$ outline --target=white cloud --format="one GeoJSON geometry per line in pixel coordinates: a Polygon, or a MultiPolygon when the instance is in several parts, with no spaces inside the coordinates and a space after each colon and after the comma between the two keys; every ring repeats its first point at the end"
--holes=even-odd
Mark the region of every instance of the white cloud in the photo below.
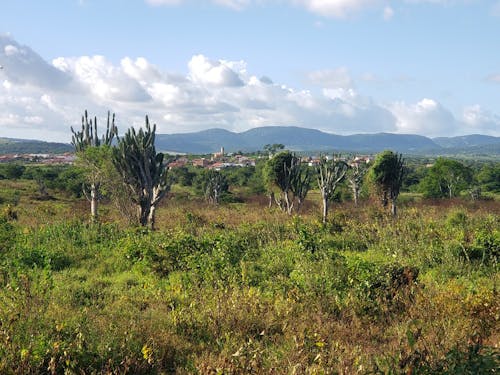
{"type": "Polygon", "coordinates": [[[432,99],[425,98],[415,104],[407,104],[404,102],[397,102],[390,105],[389,109],[397,119],[396,125],[397,127],[397,132],[402,133],[421,134],[430,136],[451,135],[459,134],[461,130],[459,124],[451,112],[446,109],[440,104],[432,99]]]}
{"type": "Polygon", "coordinates": [[[371,7],[380,3],[378,0],[294,0],[294,2],[304,7],[313,13],[323,16],[328,17],[343,18],[368,7],[371,7]]]}
{"type": "Polygon", "coordinates": [[[196,83],[205,84],[223,87],[224,86],[235,87],[244,85],[242,81],[237,73],[231,68],[238,65],[235,63],[227,62],[223,60],[217,61],[212,61],[202,55],[197,55],[192,57],[188,65],[189,67],[191,79],[196,83]]]}
{"type": "Polygon", "coordinates": [[[465,127],[467,133],[478,133],[485,134],[498,135],[500,127],[500,116],[482,108],[479,104],[466,107],[463,112],[463,120],[465,127]]]}
{"type": "Polygon", "coordinates": [[[392,19],[394,15],[394,11],[392,7],[388,6],[386,6],[383,11],[383,16],[384,20],[388,21],[388,20],[392,19]]]}
{"type": "MultiPolygon", "coordinates": [[[[395,14],[394,9],[390,6],[391,0],[206,0],[215,5],[221,6],[239,11],[254,5],[264,5],[268,3],[272,4],[276,3],[301,7],[312,13],[322,17],[331,18],[345,18],[368,9],[380,9],[385,20],[391,19],[395,14]]],[[[477,0],[403,0],[402,3],[415,4],[452,5],[458,3],[466,3],[475,1],[477,0]]],[[[148,4],[152,6],[177,6],[189,2],[186,0],[143,0],[148,4]]],[[[491,13],[495,15],[500,14],[500,2],[492,7],[491,13]]],[[[323,27],[322,21],[318,21],[314,24],[318,27],[323,27]]]]}
{"type": "MultiPolygon", "coordinates": [[[[116,112],[119,129],[122,133],[130,126],[142,126],[145,113],[157,124],[159,133],[174,133],[200,130],[210,127],[222,127],[230,130],[243,131],[255,126],[272,125],[292,125],[315,128],[341,134],[382,131],[431,135],[447,135],[480,132],[499,135],[500,123],[498,116],[478,106],[467,107],[458,119],[434,99],[424,99],[414,104],[401,101],[382,105],[357,91],[346,67],[309,73],[308,79],[321,88],[311,91],[273,82],[269,77],[258,78],[250,73],[244,61],[213,60],[198,54],[187,62],[188,74],[163,72],[143,57],[133,59],[125,56],[117,65],[102,56],[62,57],[53,60],[52,64],[47,63],[29,48],[18,44],[12,38],[0,39],[0,64],[7,67],[0,74],[4,80],[0,88],[0,135],[21,138],[36,138],[69,142],[69,126],[78,126],[82,112],[87,108],[91,114],[104,116],[108,110],[116,112]],[[2,52],[8,44],[24,51],[24,61],[19,59],[19,53],[8,55],[2,52]],[[62,77],[61,81],[44,80],[37,76],[46,73],[55,77],[62,77]],[[21,69],[16,69],[19,62],[23,62],[21,69]]],[[[370,76],[364,79],[377,79],[370,76]]]]}

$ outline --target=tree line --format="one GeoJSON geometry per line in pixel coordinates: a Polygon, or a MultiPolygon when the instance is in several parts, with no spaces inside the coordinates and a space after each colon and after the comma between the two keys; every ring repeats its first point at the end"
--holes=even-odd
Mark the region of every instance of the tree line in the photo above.
{"type": "Polygon", "coordinates": [[[103,197],[111,197],[116,206],[132,221],[140,225],[154,228],[156,209],[173,184],[192,187],[197,193],[213,204],[234,199],[229,187],[244,187],[252,194],[267,194],[269,207],[275,206],[289,214],[299,212],[310,190],[318,190],[321,197],[323,222],[327,221],[331,201],[348,194],[357,206],[363,191],[370,190],[393,215],[397,216],[397,199],[401,191],[417,192],[428,198],[453,198],[465,192],[473,199],[478,199],[483,192],[500,193],[500,163],[486,163],[477,169],[456,160],[440,158],[427,165],[404,160],[402,155],[388,150],[378,154],[373,162],[369,164],[344,158],[339,155],[321,156],[316,164],[311,167],[299,156],[289,151],[281,144],[266,145],[263,150],[268,156],[267,160],[260,160],[255,167],[230,168],[220,171],[190,167],[175,168],[169,171],[166,156],[156,151],[155,146],[156,125],[151,125],[146,115],[145,126],[137,131],[132,127],[120,138],[114,116],[108,112],[105,132],[99,137],[96,116],[91,120],[85,110],[79,131],[71,128],[73,145],[78,160],[73,167],[55,166],[34,167],[15,163],[0,165],[0,178],[27,178],[37,181],[40,197],[48,197],[47,188],[66,190],[78,197],[84,195],[90,202],[90,215],[93,221],[98,221],[98,206],[103,197]]]}

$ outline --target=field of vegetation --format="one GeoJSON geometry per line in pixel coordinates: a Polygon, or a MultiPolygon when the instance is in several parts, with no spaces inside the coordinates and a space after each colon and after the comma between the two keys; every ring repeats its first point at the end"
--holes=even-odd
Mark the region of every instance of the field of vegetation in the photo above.
{"type": "Polygon", "coordinates": [[[254,176],[228,175],[230,195],[217,204],[209,204],[197,191],[196,176],[191,183],[181,183],[184,173],[172,172],[173,186],[156,211],[156,231],[131,224],[109,199],[101,201],[98,221],[89,221],[89,204],[79,191],[81,174],[75,167],[28,167],[3,166],[0,184],[0,373],[13,374],[46,373],[125,373],[234,374],[423,373],[470,374],[495,373],[499,367],[500,313],[498,258],[500,250],[500,201],[492,199],[448,198],[427,199],[409,189],[398,198],[398,217],[394,217],[367,193],[362,193],[358,207],[349,200],[345,189],[332,201],[326,223],[322,223],[320,194],[316,187],[309,194],[299,214],[288,215],[276,206],[270,208],[254,176]]]}

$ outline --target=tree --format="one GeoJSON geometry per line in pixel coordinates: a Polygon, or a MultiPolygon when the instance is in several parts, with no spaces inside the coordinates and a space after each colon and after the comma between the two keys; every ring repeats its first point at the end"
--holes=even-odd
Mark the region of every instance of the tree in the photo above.
{"type": "Polygon", "coordinates": [[[367,168],[366,163],[354,162],[350,167],[347,175],[347,179],[353,195],[355,206],[358,206],[359,198],[360,191],[363,183],[364,177],[368,169],[367,168]]]}
{"type": "Polygon", "coordinates": [[[203,177],[203,184],[205,196],[208,202],[216,205],[219,203],[220,199],[223,194],[228,192],[228,183],[226,178],[221,172],[214,170],[208,170],[203,177]]]}
{"type": "Polygon", "coordinates": [[[297,200],[297,213],[301,208],[303,203],[311,187],[311,176],[310,171],[308,167],[303,165],[297,157],[292,165],[293,170],[291,172],[291,189],[294,196],[297,200]]]}
{"type": "Polygon", "coordinates": [[[24,165],[17,163],[8,163],[4,166],[3,171],[3,173],[5,177],[5,178],[9,179],[16,180],[22,177],[24,172],[26,168],[24,165]]]}
{"type": "Polygon", "coordinates": [[[290,214],[293,210],[296,199],[299,207],[305,198],[310,187],[310,176],[308,171],[302,167],[300,158],[287,151],[278,154],[267,161],[265,169],[265,175],[268,187],[270,203],[270,207],[273,199],[280,208],[290,214]],[[279,198],[275,198],[274,189],[276,186],[279,190],[279,198]]]}
{"type": "Polygon", "coordinates": [[[483,166],[479,172],[476,177],[479,183],[484,190],[493,192],[498,193],[500,192],[500,163],[488,163],[483,166]]]}
{"type": "Polygon", "coordinates": [[[387,150],[377,155],[377,156],[371,169],[371,179],[377,188],[381,199],[382,204],[385,208],[391,201],[391,212],[393,216],[397,215],[396,201],[399,195],[402,184],[405,171],[405,164],[401,154],[397,154],[387,150]]]}
{"type": "Polygon", "coordinates": [[[146,115],[145,126],[145,131],[141,128],[137,133],[133,127],[129,129],[123,138],[119,139],[118,146],[114,149],[113,156],[113,162],[130,194],[132,201],[137,209],[137,217],[138,221],[141,226],[149,226],[154,230],[155,222],[155,212],[158,205],[169,190],[169,186],[167,182],[167,166],[164,160],[164,154],[156,152],[155,145],[155,140],[156,124],[151,128],[148,117],[146,115]]]}
{"type": "Polygon", "coordinates": [[[267,144],[262,148],[268,153],[269,157],[270,158],[271,158],[279,151],[284,150],[285,146],[282,144],[274,143],[276,144],[267,144]]]}
{"type": "Polygon", "coordinates": [[[317,179],[323,205],[322,218],[323,223],[326,223],[328,214],[329,202],[333,197],[338,184],[345,178],[348,168],[348,164],[338,158],[332,157],[331,159],[321,156],[319,165],[316,167],[317,171],[317,179]]]}
{"type": "Polygon", "coordinates": [[[469,187],[469,186],[472,181],[472,170],[461,163],[455,160],[443,158],[438,158],[429,170],[427,174],[420,184],[420,190],[424,195],[426,197],[431,197],[435,198],[446,197],[451,198],[456,196],[463,190],[469,187]]]}
{"type": "Polygon", "coordinates": [[[86,110],[82,118],[82,126],[80,131],[75,131],[71,126],[72,138],[72,144],[74,147],[80,164],[85,171],[87,179],[87,184],[83,187],[83,191],[91,204],[91,217],[92,221],[97,221],[98,215],[98,203],[101,198],[101,194],[100,189],[102,181],[101,171],[102,163],[107,159],[103,159],[104,153],[109,155],[109,151],[98,152],[98,148],[110,148],[114,137],[118,135],[117,127],[115,125],[115,114],[110,119],[110,112],[108,111],[106,132],[99,138],[97,132],[97,118],[94,116],[94,121],[88,119],[88,114],[86,110]]]}

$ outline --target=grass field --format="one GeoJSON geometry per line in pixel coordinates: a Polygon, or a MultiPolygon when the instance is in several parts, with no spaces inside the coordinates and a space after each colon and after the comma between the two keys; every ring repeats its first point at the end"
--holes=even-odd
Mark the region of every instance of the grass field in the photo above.
{"type": "Polygon", "coordinates": [[[349,203],[333,203],[329,224],[321,225],[318,195],[312,193],[300,216],[289,216],[276,209],[267,209],[265,197],[251,197],[240,203],[211,206],[183,191],[175,190],[158,211],[156,232],[130,227],[110,203],[101,205],[101,224],[88,224],[88,203],[52,193],[54,200],[37,200],[36,186],[28,181],[0,181],[0,189],[4,218],[0,220],[0,373],[24,374],[35,373],[108,373],[253,374],[404,373],[493,374],[499,367],[500,317],[498,258],[500,250],[500,202],[495,200],[473,202],[458,199],[428,201],[416,196],[402,197],[397,220],[381,210],[375,202],[366,201],[358,208],[349,203]]]}

